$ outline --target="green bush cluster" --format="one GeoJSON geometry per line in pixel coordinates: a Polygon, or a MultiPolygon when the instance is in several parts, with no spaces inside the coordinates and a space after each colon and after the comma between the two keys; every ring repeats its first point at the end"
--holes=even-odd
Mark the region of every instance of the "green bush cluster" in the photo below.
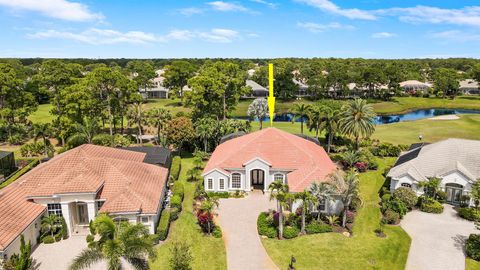
{"type": "Polygon", "coordinates": [[[215,226],[214,231],[213,229],[212,235],[216,238],[222,238],[222,232],[219,226],[215,226]]]}
{"type": "Polygon", "coordinates": [[[394,191],[393,197],[398,199],[404,203],[409,209],[411,209],[417,204],[418,200],[418,198],[416,194],[412,189],[405,187],[400,187],[394,191]]]}
{"type": "Polygon", "coordinates": [[[445,203],[447,198],[447,196],[446,192],[440,190],[436,192],[436,197],[435,197],[437,201],[441,203],[445,203]]]}
{"type": "Polygon", "coordinates": [[[207,193],[208,197],[224,198],[228,198],[230,197],[230,193],[228,192],[209,192],[207,193]]]}
{"type": "Polygon", "coordinates": [[[316,221],[312,221],[312,222],[307,225],[306,225],[305,229],[307,234],[314,234],[321,233],[332,232],[332,227],[329,225],[322,222],[316,221]]]}
{"type": "Polygon", "coordinates": [[[257,228],[259,235],[261,235],[265,236],[269,238],[274,238],[278,236],[277,230],[274,224],[273,219],[270,219],[267,213],[262,212],[257,219],[257,228]]]}
{"type": "Polygon", "coordinates": [[[50,235],[46,235],[48,236],[44,236],[42,239],[42,242],[45,244],[51,244],[56,242],[54,237],[50,235]]]}
{"type": "Polygon", "coordinates": [[[382,213],[384,213],[388,210],[391,210],[399,214],[399,217],[402,218],[408,212],[408,208],[404,202],[397,198],[392,197],[390,200],[383,202],[382,203],[382,213]]]}
{"type": "Polygon", "coordinates": [[[477,261],[480,261],[480,234],[470,234],[469,238],[467,239],[465,249],[468,257],[469,257],[477,261]]]}
{"type": "Polygon", "coordinates": [[[291,239],[297,237],[299,233],[299,229],[295,226],[286,226],[283,231],[283,237],[286,239],[291,239]]]}
{"type": "Polygon", "coordinates": [[[184,184],[181,182],[175,182],[173,186],[173,195],[178,195],[181,199],[183,202],[184,194],[184,184]]]}
{"type": "Polygon", "coordinates": [[[178,180],[181,169],[181,157],[179,156],[175,156],[174,158],[173,156],[170,172],[170,176],[173,181],[177,181],[178,180]]]}
{"type": "Polygon", "coordinates": [[[396,212],[392,210],[388,209],[383,213],[382,222],[388,224],[398,224],[400,217],[400,215],[396,212]]]}
{"type": "Polygon", "coordinates": [[[157,228],[157,235],[159,240],[164,241],[167,237],[170,225],[170,209],[164,209],[162,212],[157,228]]]}
{"type": "Polygon", "coordinates": [[[177,220],[181,210],[177,208],[170,208],[170,221],[172,222],[176,220],[177,220]]]}
{"type": "Polygon", "coordinates": [[[371,151],[375,156],[388,157],[395,157],[399,156],[401,152],[408,149],[408,145],[394,145],[390,143],[381,143],[377,145],[372,147],[371,146],[371,151]]]}
{"type": "Polygon", "coordinates": [[[480,211],[474,208],[464,207],[466,208],[462,208],[458,209],[458,215],[461,217],[470,221],[480,221],[480,211]]]}
{"type": "Polygon", "coordinates": [[[420,208],[421,211],[429,213],[436,213],[438,214],[443,212],[443,205],[437,201],[433,199],[428,197],[425,197],[421,199],[420,208]]]}
{"type": "Polygon", "coordinates": [[[182,208],[182,198],[178,195],[176,194],[172,196],[170,200],[170,207],[179,209],[180,211],[182,208]]]}
{"type": "Polygon", "coordinates": [[[106,146],[115,147],[126,147],[130,145],[131,144],[131,140],[129,138],[125,137],[120,134],[111,135],[109,134],[97,134],[99,135],[95,135],[92,139],[92,143],[96,145],[106,146]]]}

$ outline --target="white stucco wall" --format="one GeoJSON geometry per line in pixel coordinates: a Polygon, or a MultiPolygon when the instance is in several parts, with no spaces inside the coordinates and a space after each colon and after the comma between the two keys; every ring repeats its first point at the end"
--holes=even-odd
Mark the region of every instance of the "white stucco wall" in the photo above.
{"type": "MultiPolygon", "coordinates": [[[[210,192],[224,192],[229,191],[230,183],[229,175],[227,175],[217,170],[215,170],[210,172],[204,176],[204,185],[205,191],[210,192]],[[213,181],[213,188],[211,189],[208,188],[208,179],[212,179],[213,181]],[[220,189],[219,179],[224,179],[224,189],[220,189]]],[[[242,184],[243,186],[243,181],[242,184]]]]}
{"type": "MultiPolygon", "coordinates": [[[[41,215],[35,219],[22,233],[24,236],[25,242],[27,245],[29,241],[34,248],[37,244],[37,238],[38,238],[40,234],[41,218],[43,215],[41,215]]],[[[20,235],[5,249],[4,253],[7,257],[8,259],[12,254],[16,253],[19,253],[20,247],[20,239],[21,239],[20,235]]]]}
{"type": "Polygon", "coordinates": [[[245,165],[246,183],[246,190],[250,191],[252,187],[251,184],[250,174],[252,170],[259,169],[264,171],[264,191],[268,190],[268,187],[273,180],[270,174],[270,166],[266,163],[260,159],[256,159],[251,161],[245,165]]]}
{"type": "Polygon", "coordinates": [[[471,186],[470,181],[466,176],[461,173],[457,171],[454,171],[442,176],[441,187],[444,191],[445,185],[449,183],[453,183],[462,185],[464,188],[464,192],[470,192],[471,190],[471,186]]]}
{"type": "Polygon", "coordinates": [[[398,188],[402,186],[402,184],[410,184],[412,189],[413,190],[419,195],[423,194],[423,189],[418,187],[417,182],[417,181],[413,179],[410,175],[407,174],[397,179],[392,179],[391,178],[390,189],[392,193],[398,188]]]}
{"type": "MultiPolygon", "coordinates": [[[[321,211],[322,213],[339,215],[343,209],[343,205],[341,201],[338,199],[332,198],[326,202],[326,206],[324,211],[321,211]]],[[[295,200],[292,206],[292,212],[296,212],[296,211],[302,204],[301,200],[295,200]]],[[[313,212],[316,212],[316,209],[312,209],[313,212]]]]}

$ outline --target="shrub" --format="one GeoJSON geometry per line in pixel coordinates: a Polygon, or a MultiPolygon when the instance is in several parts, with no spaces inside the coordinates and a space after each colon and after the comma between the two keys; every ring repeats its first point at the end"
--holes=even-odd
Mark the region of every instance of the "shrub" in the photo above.
{"type": "Polygon", "coordinates": [[[438,214],[443,212],[443,206],[437,201],[433,199],[426,197],[421,200],[420,209],[421,211],[429,213],[438,213],[438,214]]]}
{"type": "Polygon", "coordinates": [[[222,238],[222,232],[220,227],[219,226],[215,226],[214,231],[213,229],[212,235],[216,238],[222,238]]]}
{"type": "Polygon", "coordinates": [[[361,206],[362,202],[360,198],[357,196],[358,197],[354,197],[351,202],[349,206],[349,210],[353,211],[357,211],[361,206]]]}
{"type": "Polygon", "coordinates": [[[277,237],[277,230],[273,223],[273,220],[269,218],[267,213],[262,212],[257,219],[257,228],[259,235],[263,235],[269,237],[269,238],[273,238],[277,237]]]}
{"type": "Polygon", "coordinates": [[[480,221],[480,211],[479,211],[474,208],[461,208],[459,209],[458,210],[458,215],[461,217],[470,221],[480,221]]]}
{"type": "Polygon", "coordinates": [[[353,223],[355,218],[355,213],[354,213],[351,211],[347,211],[346,216],[346,222],[349,223],[353,223]]]}
{"type": "Polygon", "coordinates": [[[381,198],[382,202],[383,203],[389,201],[391,198],[392,197],[390,193],[385,193],[384,196],[383,194],[381,198]]]}
{"type": "Polygon", "coordinates": [[[365,162],[356,162],[354,165],[354,166],[358,171],[359,172],[365,172],[368,168],[368,164],[365,162]]]}
{"type": "Polygon", "coordinates": [[[436,194],[436,200],[441,203],[445,203],[447,198],[447,196],[446,192],[442,191],[437,191],[436,194]]]}
{"type": "Polygon", "coordinates": [[[180,213],[180,209],[176,208],[171,208],[170,211],[170,222],[172,222],[178,219],[179,213],[180,213]]]}
{"type": "Polygon", "coordinates": [[[170,201],[170,205],[172,208],[176,208],[180,210],[182,209],[182,198],[178,195],[177,194],[172,196],[170,201]]]}
{"type": "Polygon", "coordinates": [[[184,184],[181,182],[175,182],[173,188],[173,195],[178,195],[183,201],[184,195],[184,184]]]}
{"type": "Polygon", "coordinates": [[[389,209],[385,211],[382,218],[382,222],[389,224],[396,224],[399,222],[400,216],[398,213],[392,210],[389,209]]]}
{"type": "Polygon", "coordinates": [[[99,135],[95,135],[92,139],[92,143],[96,145],[107,146],[111,146],[113,141],[113,139],[111,135],[107,134],[97,134],[99,135]]]}
{"type": "Polygon", "coordinates": [[[405,187],[400,187],[395,190],[393,196],[401,201],[410,209],[412,209],[416,204],[418,200],[418,198],[416,194],[412,189],[405,187]]]}
{"type": "Polygon", "coordinates": [[[401,152],[401,151],[405,150],[409,147],[405,145],[394,145],[390,143],[380,143],[380,144],[374,147],[372,147],[371,151],[375,156],[388,157],[397,157],[401,152]]]}
{"type": "Polygon", "coordinates": [[[402,217],[407,213],[408,209],[404,202],[403,202],[397,198],[391,198],[390,200],[383,202],[382,203],[382,211],[384,214],[387,210],[391,210],[399,214],[400,218],[404,218],[402,217]]]}
{"type": "Polygon", "coordinates": [[[157,231],[158,239],[162,241],[164,241],[167,237],[169,229],[170,223],[170,210],[168,209],[164,209],[162,213],[157,227],[157,231]]]}
{"type": "Polygon", "coordinates": [[[113,137],[113,147],[125,147],[129,146],[132,142],[128,137],[125,137],[120,134],[115,134],[113,137]]]}
{"type": "Polygon", "coordinates": [[[475,260],[480,261],[480,234],[470,234],[469,238],[467,239],[465,249],[468,257],[469,257],[475,260]]]}
{"type": "Polygon", "coordinates": [[[174,182],[178,180],[181,168],[181,157],[179,156],[175,156],[172,160],[172,162],[170,172],[170,176],[174,182]]]}
{"type": "Polygon", "coordinates": [[[90,234],[89,233],[86,237],[86,242],[89,243],[94,241],[94,235],[90,234]]]}
{"type": "Polygon", "coordinates": [[[314,221],[313,220],[310,224],[306,225],[305,229],[307,234],[314,234],[321,233],[332,232],[332,227],[322,222],[314,221]]]}
{"type": "Polygon", "coordinates": [[[54,236],[53,238],[51,235],[46,235],[48,236],[43,237],[42,242],[45,244],[51,244],[55,242],[54,236]]]}
{"type": "Polygon", "coordinates": [[[293,226],[286,226],[283,231],[283,237],[286,239],[291,239],[297,237],[299,233],[299,229],[297,227],[293,226]]]}
{"type": "Polygon", "coordinates": [[[208,197],[225,198],[229,198],[230,196],[229,192],[208,192],[207,195],[208,197]]]}
{"type": "Polygon", "coordinates": [[[460,207],[468,207],[470,202],[470,196],[468,195],[462,195],[460,198],[460,207]]]}

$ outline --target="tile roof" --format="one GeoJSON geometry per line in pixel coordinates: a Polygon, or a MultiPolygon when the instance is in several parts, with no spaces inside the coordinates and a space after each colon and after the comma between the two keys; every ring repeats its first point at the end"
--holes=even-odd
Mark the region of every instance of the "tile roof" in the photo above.
{"type": "Polygon", "coordinates": [[[132,151],[85,144],[61,154],[47,162],[39,165],[16,181],[0,191],[0,251],[7,246],[37,217],[45,210],[44,206],[28,201],[27,198],[38,197],[50,197],[54,195],[69,193],[95,193],[97,198],[106,200],[100,211],[112,213],[137,212],[149,214],[155,214],[160,206],[160,199],[167,179],[168,169],[143,162],[146,154],[132,151]]]}
{"type": "Polygon", "coordinates": [[[292,170],[287,175],[288,183],[291,191],[296,192],[302,191],[316,181],[327,181],[327,176],[337,169],[334,163],[332,162],[323,148],[312,142],[275,128],[268,128],[229,140],[219,145],[215,150],[205,168],[204,173],[216,168],[227,170],[230,168],[242,168],[244,163],[252,160],[256,158],[260,158],[271,164],[273,169],[281,169],[292,170]]]}

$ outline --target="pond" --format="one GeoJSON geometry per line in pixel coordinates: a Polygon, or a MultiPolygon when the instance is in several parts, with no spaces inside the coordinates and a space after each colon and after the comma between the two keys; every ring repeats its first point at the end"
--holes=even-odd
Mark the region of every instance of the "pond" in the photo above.
{"type": "MultiPolygon", "coordinates": [[[[375,122],[377,125],[394,123],[406,121],[412,121],[444,115],[465,114],[480,114],[480,110],[454,109],[446,109],[437,108],[433,109],[422,109],[413,111],[408,113],[400,114],[385,116],[376,116],[375,122]]],[[[288,113],[283,114],[279,114],[274,117],[274,122],[291,122],[295,115],[288,113]]],[[[307,121],[307,119],[303,117],[304,118],[296,118],[295,122],[307,121]]],[[[265,117],[264,121],[268,122],[270,117],[265,117]]],[[[249,119],[246,117],[239,117],[239,119],[249,119]]],[[[253,120],[258,122],[258,119],[253,120]]]]}

